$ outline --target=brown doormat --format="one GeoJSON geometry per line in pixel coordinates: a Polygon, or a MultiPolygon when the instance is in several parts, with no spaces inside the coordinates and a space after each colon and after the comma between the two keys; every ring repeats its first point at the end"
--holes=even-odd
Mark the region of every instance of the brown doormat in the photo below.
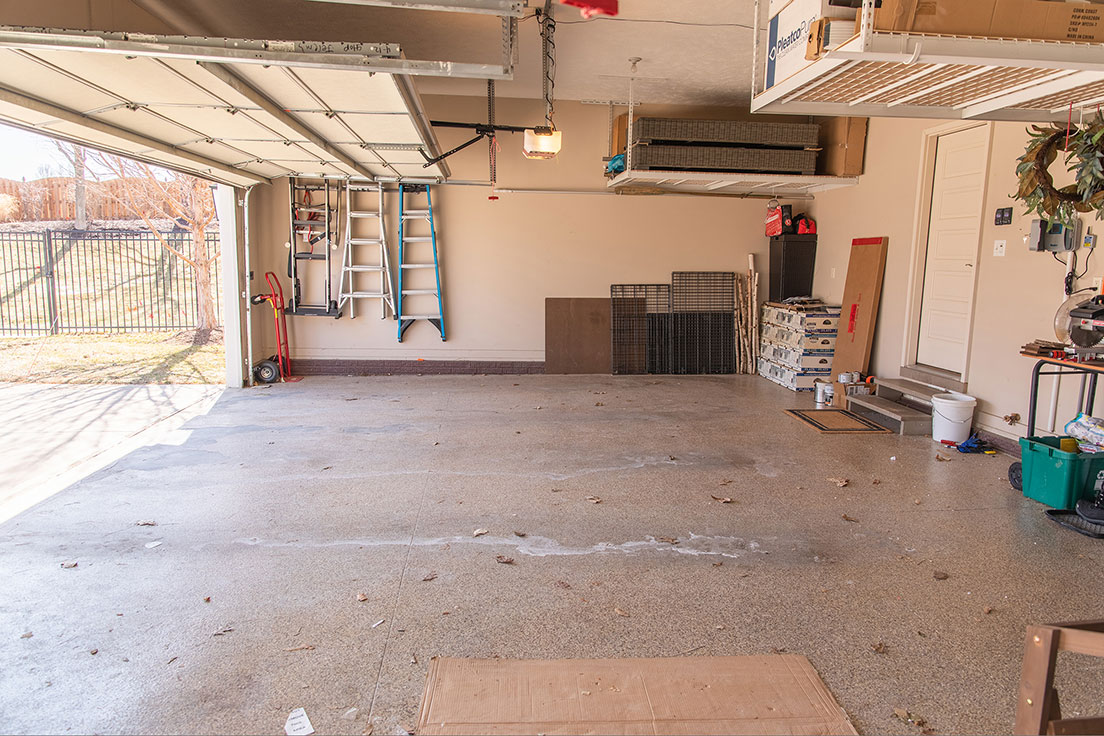
{"type": "Polygon", "coordinates": [[[784,412],[811,426],[822,433],[890,433],[888,429],[870,420],[846,410],[840,409],[795,409],[784,412]]]}
{"type": "Polygon", "coordinates": [[[422,736],[433,734],[851,734],[857,733],[807,659],[798,655],[730,657],[692,657],[660,659],[578,660],[525,661],[438,658],[431,661],[416,733],[422,736]]]}

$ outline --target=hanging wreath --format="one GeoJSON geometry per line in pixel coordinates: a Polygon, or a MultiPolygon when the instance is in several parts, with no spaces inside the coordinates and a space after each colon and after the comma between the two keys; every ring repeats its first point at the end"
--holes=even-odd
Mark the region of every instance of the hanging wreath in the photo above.
{"type": "Polygon", "coordinates": [[[1097,219],[1104,219],[1104,118],[1098,115],[1095,121],[1079,128],[1071,126],[1067,129],[1030,127],[1030,141],[1023,156],[1018,159],[1017,174],[1019,178],[1019,189],[1014,198],[1020,200],[1026,205],[1028,213],[1036,213],[1045,220],[1071,225],[1080,213],[1097,212],[1097,219]],[[1059,152],[1064,152],[1067,171],[1075,175],[1075,183],[1061,188],[1056,188],[1049,168],[1057,159],[1059,152]]]}

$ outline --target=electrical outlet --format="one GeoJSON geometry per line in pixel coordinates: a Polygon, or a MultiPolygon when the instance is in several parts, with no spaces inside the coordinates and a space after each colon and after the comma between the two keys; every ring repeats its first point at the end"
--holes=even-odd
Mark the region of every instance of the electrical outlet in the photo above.
{"type": "Polygon", "coordinates": [[[1102,287],[1102,278],[1098,277],[1092,280],[1092,288],[1098,292],[1100,292],[1102,287]]]}
{"type": "Polygon", "coordinates": [[[1007,240],[996,240],[994,243],[994,248],[993,255],[996,257],[1004,257],[1006,252],[1007,240]]]}

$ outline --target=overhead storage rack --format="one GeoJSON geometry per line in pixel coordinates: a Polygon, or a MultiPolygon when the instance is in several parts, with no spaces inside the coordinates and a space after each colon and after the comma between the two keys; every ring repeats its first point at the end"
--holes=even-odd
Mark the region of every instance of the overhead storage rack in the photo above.
{"type": "Polygon", "coordinates": [[[1036,122],[1065,121],[1072,105],[1076,113],[1104,104],[1104,44],[1076,42],[974,37],[879,31],[874,30],[874,0],[863,0],[858,34],[794,74],[765,89],[765,67],[768,54],[766,0],[756,0],[751,111],[761,113],[837,116],[935,118],[1036,122]]]}
{"type": "Polygon", "coordinates": [[[608,186],[616,191],[642,193],[650,191],[706,195],[721,195],[789,199],[811,199],[816,193],[838,188],[853,186],[858,183],[858,177],[802,176],[797,175],[706,172],[628,170],[609,180],[608,186]]]}

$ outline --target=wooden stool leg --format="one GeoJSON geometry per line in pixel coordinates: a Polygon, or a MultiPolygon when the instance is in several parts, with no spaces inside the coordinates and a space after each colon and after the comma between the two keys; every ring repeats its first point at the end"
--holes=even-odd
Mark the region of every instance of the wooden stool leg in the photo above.
{"type": "Polygon", "coordinates": [[[1053,687],[1054,670],[1060,636],[1060,632],[1049,626],[1028,626],[1026,636],[1025,649],[1014,729],[1013,733],[1019,736],[1046,734],[1049,721],[1056,718],[1055,711],[1057,703],[1053,687]]]}

